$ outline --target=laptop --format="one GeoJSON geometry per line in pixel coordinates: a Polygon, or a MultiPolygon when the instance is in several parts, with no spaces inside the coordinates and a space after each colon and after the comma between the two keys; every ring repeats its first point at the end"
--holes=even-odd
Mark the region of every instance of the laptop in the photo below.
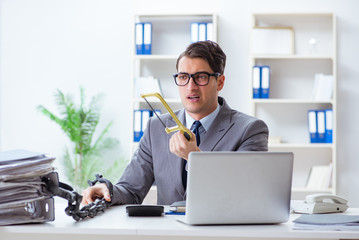
{"type": "Polygon", "coordinates": [[[290,209],[291,190],[293,165],[293,153],[287,152],[192,152],[189,156],[188,176],[186,206],[186,215],[180,221],[193,225],[228,224],[275,224],[288,221],[290,209]]]}

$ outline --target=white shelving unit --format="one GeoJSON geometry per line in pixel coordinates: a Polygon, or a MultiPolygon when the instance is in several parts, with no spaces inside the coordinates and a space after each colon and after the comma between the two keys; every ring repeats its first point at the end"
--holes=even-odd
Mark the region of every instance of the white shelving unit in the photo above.
{"type": "MultiPolygon", "coordinates": [[[[166,14],[137,14],[134,18],[134,24],[140,22],[152,22],[152,55],[137,55],[135,49],[135,43],[133,43],[133,78],[132,76],[133,95],[132,106],[133,110],[138,109],[150,109],[145,101],[138,96],[135,96],[134,90],[135,86],[135,78],[142,77],[152,76],[159,80],[162,91],[162,95],[166,101],[174,111],[183,107],[179,97],[177,87],[174,82],[172,75],[176,72],[176,61],[178,57],[186,48],[191,42],[191,22],[204,22],[213,24],[213,40],[217,42],[217,15],[212,13],[196,13],[194,14],[176,14],[172,15],[166,14]]],[[[147,99],[155,109],[160,109],[163,114],[167,112],[158,99],[154,98],[148,98],[147,99]]],[[[137,147],[138,143],[132,143],[131,157],[137,147]]],[[[134,141],[132,136],[131,142],[134,141]]]]}
{"type": "MultiPolygon", "coordinates": [[[[252,115],[264,120],[268,125],[270,132],[270,137],[281,137],[282,141],[275,144],[269,143],[269,151],[289,151],[294,153],[294,166],[292,199],[302,199],[306,195],[313,193],[336,193],[336,169],[337,163],[336,116],[337,112],[336,87],[337,77],[336,62],[336,20],[334,14],[330,13],[254,13],[252,27],[292,27],[294,32],[294,53],[287,55],[250,54],[250,72],[254,65],[269,65],[271,69],[270,90],[270,99],[250,99],[252,115]],[[329,144],[310,143],[307,122],[307,113],[308,109],[333,109],[333,143],[329,144]],[[331,162],[333,167],[331,187],[322,189],[306,189],[306,184],[311,168],[317,165],[329,165],[331,162]],[[315,73],[333,74],[334,82],[332,99],[327,101],[318,101],[310,99],[314,81],[315,73]],[[315,46],[309,43],[310,38],[316,40],[315,46]]],[[[252,92],[252,75],[251,77],[250,91],[252,92]]]]}

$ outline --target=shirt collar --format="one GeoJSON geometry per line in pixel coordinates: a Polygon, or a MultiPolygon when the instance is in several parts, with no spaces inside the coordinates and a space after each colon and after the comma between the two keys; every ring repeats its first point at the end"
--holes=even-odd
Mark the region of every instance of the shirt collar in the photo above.
{"type": "MultiPolygon", "coordinates": [[[[213,122],[217,115],[220,110],[220,106],[221,105],[217,104],[217,108],[210,114],[203,118],[198,121],[200,121],[202,125],[206,132],[208,130],[210,126],[213,122]]],[[[195,120],[185,111],[186,115],[185,113],[186,123],[186,127],[190,130],[195,120]]]]}

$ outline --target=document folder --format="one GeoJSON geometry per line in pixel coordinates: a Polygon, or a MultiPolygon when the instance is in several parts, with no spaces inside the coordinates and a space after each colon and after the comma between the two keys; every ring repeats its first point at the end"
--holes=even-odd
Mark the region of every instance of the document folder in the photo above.
{"type": "Polygon", "coordinates": [[[269,98],[270,80],[270,66],[261,66],[261,85],[260,89],[261,91],[260,97],[263,98],[269,98]]]}
{"type": "Polygon", "coordinates": [[[212,41],[216,40],[214,39],[213,28],[213,23],[207,23],[206,28],[206,39],[212,41]]]}
{"type": "Polygon", "coordinates": [[[142,136],[142,114],[141,110],[136,109],[135,111],[134,109],[134,130],[133,128],[134,134],[134,142],[139,142],[142,136]]]}
{"type": "Polygon", "coordinates": [[[141,126],[141,136],[143,136],[143,134],[146,128],[148,121],[150,118],[152,114],[152,111],[147,109],[143,109],[142,111],[141,109],[142,118],[141,116],[142,121],[141,126]]]}
{"type": "Polygon", "coordinates": [[[197,40],[201,41],[205,41],[207,39],[206,28],[206,23],[199,23],[199,39],[197,40]]]}
{"type": "Polygon", "coordinates": [[[308,127],[310,138],[310,142],[313,143],[317,143],[317,138],[318,140],[317,133],[317,115],[315,110],[308,110],[308,127]]]}
{"type": "Polygon", "coordinates": [[[150,55],[152,52],[152,23],[146,22],[148,23],[143,23],[144,33],[144,41],[143,39],[144,49],[143,54],[150,55]]]}
{"type": "Polygon", "coordinates": [[[195,22],[192,22],[191,25],[191,43],[194,43],[198,41],[199,39],[199,23],[195,22]]]}
{"type": "Polygon", "coordinates": [[[328,143],[332,143],[333,141],[333,110],[331,109],[326,109],[325,112],[325,142],[328,143]]]}
{"type": "Polygon", "coordinates": [[[135,26],[135,38],[136,50],[136,54],[140,55],[143,54],[144,50],[143,48],[144,42],[144,33],[143,24],[141,23],[136,23],[135,26]]]}
{"type": "Polygon", "coordinates": [[[261,97],[260,93],[261,77],[261,67],[259,66],[253,66],[252,73],[252,78],[253,94],[253,98],[256,99],[261,97]]]}
{"type": "Polygon", "coordinates": [[[321,110],[318,110],[317,113],[317,143],[325,143],[325,111],[321,110]]]}

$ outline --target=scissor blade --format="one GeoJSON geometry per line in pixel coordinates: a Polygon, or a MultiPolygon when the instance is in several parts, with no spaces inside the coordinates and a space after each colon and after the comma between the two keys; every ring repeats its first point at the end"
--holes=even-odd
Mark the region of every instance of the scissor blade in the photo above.
{"type": "Polygon", "coordinates": [[[166,126],[156,112],[149,102],[148,102],[146,98],[144,98],[144,99],[154,113],[160,121],[164,127],[164,128],[168,128],[166,126]]]}

